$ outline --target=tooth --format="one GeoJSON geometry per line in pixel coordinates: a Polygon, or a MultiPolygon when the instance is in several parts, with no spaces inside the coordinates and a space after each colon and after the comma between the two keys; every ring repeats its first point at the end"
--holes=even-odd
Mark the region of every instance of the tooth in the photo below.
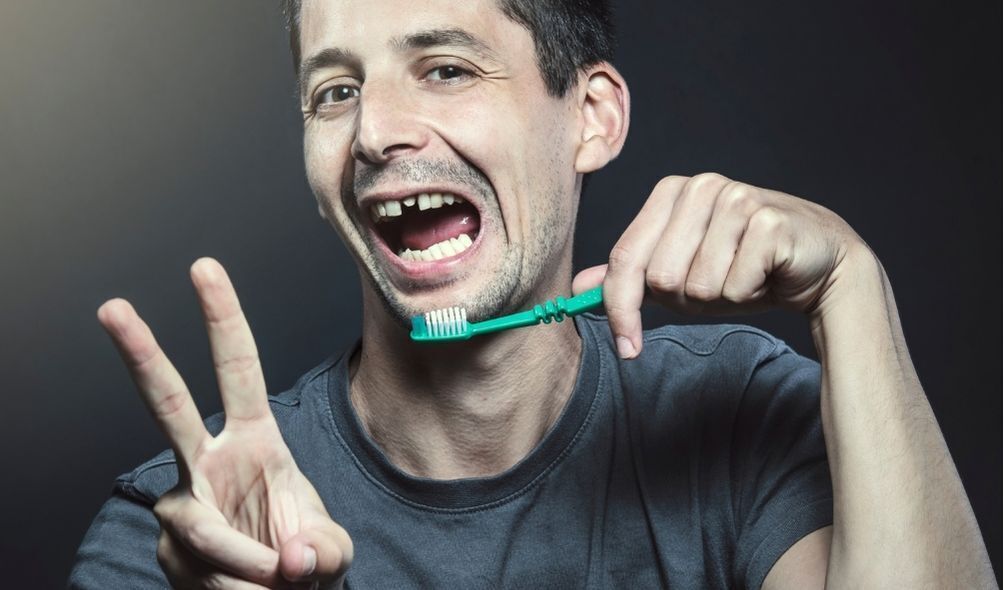
{"type": "Polygon", "coordinates": [[[451,245],[454,249],[456,253],[460,253],[466,249],[463,245],[458,239],[454,237],[449,240],[451,245]]]}
{"type": "Polygon", "coordinates": [[[372,218],[374,222],[378,222],[380,218],[380,216],[379,211],[376,205],[372,205],[370,210],[371,214],[371,218],[372,218]]]}
{"type": "Polygon", "coordinates": [[[444,240],[438,244],[443,253],[447,256],[452,256],[458,253],[449,240],[444,240]]]}
{"type": "Polygon", "coordinates": [[[426,261],[433,261],[434,259],[431,254],[429,249],[425,249],[427,250],[422,250],[417,253],[421,259],[421,260],[426,261]]]}
{"type": "Polygon", "coordinates": [[[444,204],[450,205],[454,204],[455,200],[455,199],[454,195],[450,194],[443,194],[442,196],[444,204]]]}
{"type": "Polygon", "coordinates": [[[429,247],[429,251],[434,259],[438,260],[444,257],[444,254],[438,243],[429,247]]]}
{"type": "Polygon", "coordinates": [[[443,205],[443,195],[439,193],[431,193],[430,196],[430,208],[441,208],[443,205]]]}
{"type": "Polygon", "coordinates": [[[398,216],[402,216],[402,209],[400,201],[392,200],[394,201],[387,201],[385,204],[386,211],[386,215],[391,217],[398,216]]]}
{"type": "Polygon", "coordinates": [[[467,234],[463,233],[456,238],[461,241],[464,245],[465,249],[473,243],[470,237],[467,234]]]}
{"type": "Polygon", "coordinates": [[[404,206],[409,207],[414,206],[416,202],[416,197],[414,196],[410,196],[403,199],[403,202],[404,206]]]}
{"type": "Polygon", "coordinates": [[[413,259],[411,250],[406,248],[399,255],[402,259],[407,260],[411,260],[413,259]]]}
{"type": "Polygon", "coordinates": [[[426,193],[423,193],[418,196],[418,204],[419,210],[425,210],[430,208],[430,195],[426,193]]]}
{"type": "Polygon", "coordinates": [[[378,203],[377,206],[379,214],[381,217],[385,217],[387,215],[386,210],[386,205],[383,203],[378,203]]]}

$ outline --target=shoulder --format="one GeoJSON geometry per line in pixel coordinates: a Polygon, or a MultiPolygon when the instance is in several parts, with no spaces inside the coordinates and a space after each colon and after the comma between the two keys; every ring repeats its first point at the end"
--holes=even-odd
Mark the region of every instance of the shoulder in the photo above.
{"type": "Polygon", "coordinates": [[[770,405],[791,389],[809,393],[804,404],[808,409],[814,396],[818,399],[819,369],[817,362],[797,354],[781,340],[758,328],[735,324],[699,325],[667,325],[647,330],[644,334],[643,350],[637,358],[627,361],[618,358],[606,318],[589,314],[579,325],[591,334],[590,339],[599,349],[601,379],[630,420],[640,428],[665,428],[668,423],[680,429],[681,435],[708,428],[731,431],[745,414],[760,415],[764,405],[770,405]]]}
{"type": "Polygon", "coordinates": [[[768,361],[787,355],[809,363],[813,362],[796,354],[786,343],[765,331],[748,325],[735,324],[665,325],[646,330],[643,334],[643,350],[637,359],[622,361],[617,357],[609,326],[606,317],[583,313],[579,328],[585,327],[602,352],[614,359],[621,373],[648,373],[663,374],[671,370],[678,378],[681,372],[690,373],[718,369],[731,373],[748,373],[768,361]]]}
{"type": "MultiPolygon", "coordinates": [[[[305,438],[304,433],[312,429],[322,413],[317,408],[327,408],[327,374],[340,358],[336,356],[327,359],[303,375],[291,388],[278,394],[269,396],[269,404],[281,432],[295,454],[294,442],[305,438]]],[[[135,501],[152,506],[165,493],[178,484],[178,473],[174,451],[166,450],[132,470],[117,477],[114,490],[135,501]]],[[[225,417],[222,412],[211,416],[204,421],[209,432],[216,435],[224,428],[225,417]]]]}

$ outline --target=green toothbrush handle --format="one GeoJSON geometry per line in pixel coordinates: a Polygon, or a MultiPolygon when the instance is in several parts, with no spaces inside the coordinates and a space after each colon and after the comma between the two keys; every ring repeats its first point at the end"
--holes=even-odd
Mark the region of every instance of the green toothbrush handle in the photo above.
{"type": "Polygon", "coordinates": [[[491,333],[508,329],[535,325],[542,322],[548,324],[553,320],[560,322],[567,316],[573,316],[595,308],[602,304],[602,285],[567,299],[560,296],[535,306],[530,310],[502,317],[471,324],[472,335],[491,333]]]}
{"type": "MultiPolygon", "coordinates": [[[[599,307],[603,303],[602,285],[582,293],[567,300],[564,300],[565,314],[571,316],[599,307]]],[[[555,301],[562,301],[564,298],[558,297],[555,301]]]]}

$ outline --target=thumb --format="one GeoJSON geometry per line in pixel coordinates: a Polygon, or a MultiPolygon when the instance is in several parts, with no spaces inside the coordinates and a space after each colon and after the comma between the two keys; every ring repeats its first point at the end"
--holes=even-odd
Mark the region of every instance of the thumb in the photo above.
{"type": "Polygon", "coordinates": [[[303,530],[286,541],[282,546],[279,553],[279,569],[283,577],[290,581],[313,581],[340,582],[351,564],[353,557],[353,544],[347,532],[333,521],[328,524],[303,530]]]}
{"type": "Polygon", "coordinates": [[[584,269],[575,276],[572,282],[572,293],[576,295],[593,288],[601,285],[605,277],[608,264],[603,264],[584,269]]]}

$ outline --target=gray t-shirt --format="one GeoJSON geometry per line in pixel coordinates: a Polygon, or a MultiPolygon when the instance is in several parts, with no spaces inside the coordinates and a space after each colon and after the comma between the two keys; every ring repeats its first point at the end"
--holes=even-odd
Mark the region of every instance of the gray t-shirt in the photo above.
{"type": "MultiPolygon", "coordinates": [[[[633,361],[618,360],[605,318],[587,314],[574,319],[583,342],[581,366],[572,396],[557,422],[533,451],[509,471],[494,477],[445,481],[411,477],[393,466],[363,429],[349,402],[348,352],[308,372],[291,390],[270,398],[271,406],[297,464],[317,489],[333,519],[350,532],[356,556],[347,578],[349,588],[759,588],[772,565],[795,541],[832,522],[832,492],[820,422],[818,365],[762,331],[744,326],[667,326],[646,332],[643,355],[633,361]]],[[[118,479],[111,499],[104,505],[82,543],[69,583],[72,588],[143,588],[168,586],[154,556],[159,528],[150,508],[159,496],[176,484],[176,465],[168,451],[118,479]]],[[[214,433],[222,427],[222,415],[206,421],[214,433]]],[[[545,362],[564,362],[559,354],[545,362]]]]}

